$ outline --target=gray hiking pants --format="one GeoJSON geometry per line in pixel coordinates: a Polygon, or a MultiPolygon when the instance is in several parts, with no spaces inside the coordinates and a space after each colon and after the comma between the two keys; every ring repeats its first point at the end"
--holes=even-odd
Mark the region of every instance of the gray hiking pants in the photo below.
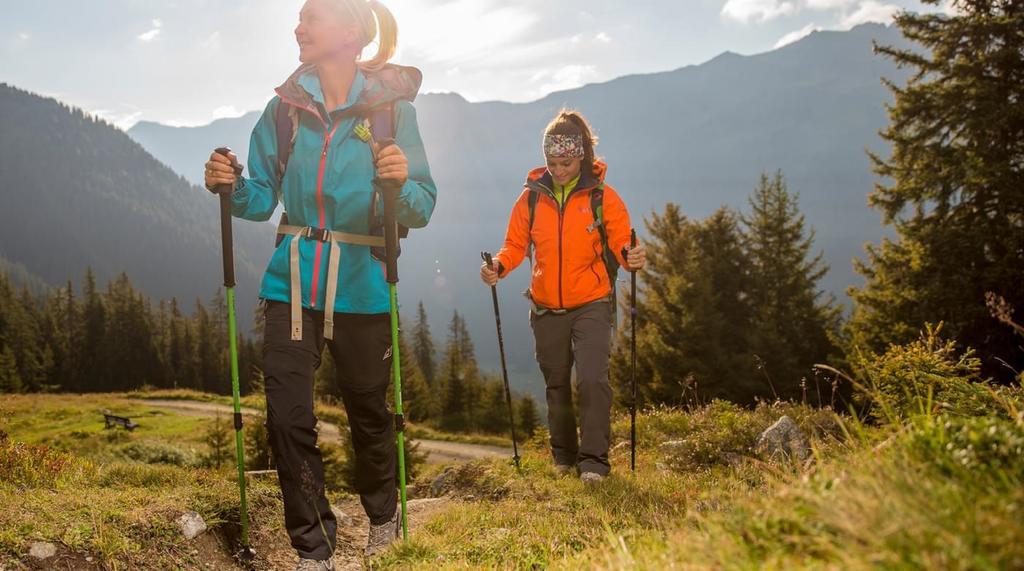
{"type": "Polygon", "coordinates": [[[606,476],[610,469],[608,458],[612,393],[608,378],[611,335],[611,304],[606,301],[597,301],[562,314],[549,312],[538,314],[532,311],[530,318],[536,344],[536,358],[545,379],[552,454],[556,464],[575,466],[582,472],[594,472],[606,476]],[[579,438],[573,405],[572,374],[574,362],[576,367],[580,420],[579,438]]]}

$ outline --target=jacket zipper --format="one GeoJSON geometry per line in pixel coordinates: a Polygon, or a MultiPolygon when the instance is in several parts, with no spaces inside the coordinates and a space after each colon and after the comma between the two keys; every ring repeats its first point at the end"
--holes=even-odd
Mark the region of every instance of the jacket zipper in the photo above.
{"type": "Polygon", "coordinates": [[[573,194],[581,189],[575,188],[564,196],[561,204],[555,199],[553,190],[538,181],[537,185],[546,190],[551,198],[555,201],[558,208],[559,223],[558,234],[558,258],[559,262],[558,275],[558,287],[559,309],[565,309],[563,295],[563,245],[564,223],[564,210],[570,199],[573,194]]]}
{"type": "MultiPolygon", "coordinates": [[[[287,99],[288,103],[313,113],[321,122],[324,128],[324,142],[319,164],[316,193],[319,227],[325,228],[325,209],[323,203],[323,190],[322,186],[326,168],[327,156],[331,140],[340,122],[332,128],[315,107],[300,105],[287,99]]],[[[316,247],[313,272],[311,278],[310,300],[312,309],[316,309],[319,277],[323,247],[324,242],[320,241],[316,247]]]]}

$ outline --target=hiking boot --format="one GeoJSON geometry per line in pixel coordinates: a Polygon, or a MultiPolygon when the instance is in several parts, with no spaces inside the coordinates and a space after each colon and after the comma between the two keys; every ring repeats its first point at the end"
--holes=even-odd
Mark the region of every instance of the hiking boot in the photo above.
{"type": "Polygon", "coordinates": [[[597,473],[591,472],[583,472],[580,476],[581,481],[585,484],[590,485],[599,483],[605,479],[605,476],[597,473]]]}
{"type": "Polygon", "coordinates": [[[393,543],[399,539],[401,527],[399,521],[400,509],[396,509],[395,514],[390,521],[377,525],[371,524],[370,526],[367,545],[363,553],[368,557],[372,556],[383,551],[393,543]]]}
{"type": "Polygon", "coordinates": [[[333,571],[335,567],[332,559],[324,560],[318,560],[301,558],[295,571],[333,571]]]}
{"type": "Polygon", "coordinates": [[[574,466],[570,465],[562,464],[555,464],[555,470],[558,476],[563,476],[567,475],[574,470],[574,466]]]}

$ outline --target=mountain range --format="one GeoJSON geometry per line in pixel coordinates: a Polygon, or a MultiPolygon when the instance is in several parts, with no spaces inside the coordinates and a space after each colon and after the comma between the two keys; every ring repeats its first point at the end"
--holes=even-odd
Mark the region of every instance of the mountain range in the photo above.
{"type": "MultiPolygon", "coordinates": [[[[770,52],[748,56],[726,52],[704,63],[666,72],[632,76],[552,94],[532,103],[470,102],[456,94],[423,94],[416,101],[419,123],[439,192],[435,214],[427,229],[414,231],[403,245],[400,296],[406,308],[423,299],[440,346],[453,309],[466,316],[482,366],[496,370],[498,358],[489,291],[478,281],[479,251],[499,249],[508,215],[528,170],[543,163],[540,145],[544,125],[564,106],[580,110],[591,120],[600,139],[598,153],[609,165],[608,180],[624,198],[643,237],[642,218],[675,201],[689,217],[702,218],[723,204],[742,210],[761,173],[782,170],[832,270],[820,285],[843,301],[845,288],[860,281],[851,264],[865,243],[885,236],[879,214],[868,207],[866,197],[876,181],[865,150],[888,154],[877,132],[886,125],[885,104],[892,99],[881,78],[902,82],[907,74],[873,51],[871,42],[908,47],[896,27],[866,23],[847,31],[822,31],[770,52]]],[[[141,121],[125,134],[59,104],[5,88],[0,103],[0,181],[18,181],[14,211],[4,215],[2,256],[53,284],[81,274],[87,262],[105,276],[125,268],[142,289],[154,297],[210,295],[220,281],[216,203],[199,186],[204,160],[215,146],[229,145],[246,158],[249,136],[259,112],[185,129],[141,121]],[[33,142],[29,150],[19,142],[26,132],[33,142]],[[12,98],[19,101],[16,114],[7,112],[12,98]]],[[[510,371],[517,387],[541,396],[544,386],[535,365],[526,302],[519,294],[527,285],[529,273],[521,269],[499,285],[510,371]]],[[[273,241],[272,224],[236,221],[240,302],[249,309],[273,241]]]]}

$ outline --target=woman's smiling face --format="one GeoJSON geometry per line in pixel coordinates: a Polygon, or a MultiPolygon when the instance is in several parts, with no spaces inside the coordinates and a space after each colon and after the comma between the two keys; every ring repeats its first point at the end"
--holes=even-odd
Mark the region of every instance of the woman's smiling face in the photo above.
{"type": "Polygon", "coordinates": [[[556,184],[564,186],[580,175],[582,159],[578,158],[562,158],[550,156],[546,158],[547,168],[556,184]]]}
{"type": "Polygon", "coordinates": [[[358,34],[356,27],[342,18],[338,8],[329,0],[307,0],[300,12],[298,24],[294,31],[300,51],[299,59],[303,63],[314,63],[334,56],[342,52],[350,52],[359,50],[356,42],[358,34]]]}

